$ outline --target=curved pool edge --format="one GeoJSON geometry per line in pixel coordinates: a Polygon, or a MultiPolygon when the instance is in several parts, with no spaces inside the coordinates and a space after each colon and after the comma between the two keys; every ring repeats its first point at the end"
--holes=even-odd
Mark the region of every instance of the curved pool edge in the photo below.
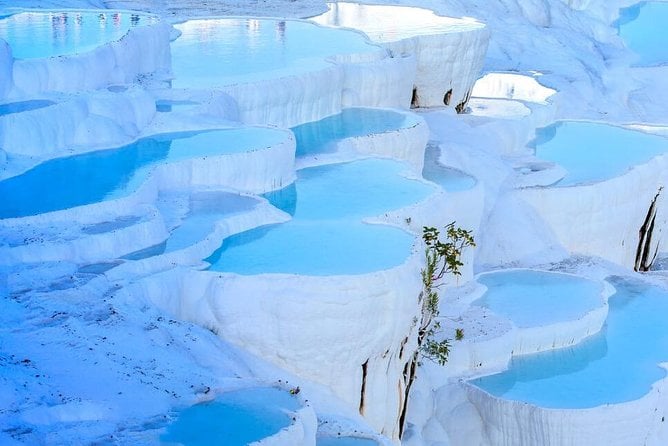
{"type": "MultiPolygon", "coordinates": [[[[632,444],[645,444],[648,439],[662,429],[668,406],[668,376],[653,384],[651,389],[646,395],[639,399],[623,403],[605,405],[586,409],[549,409],[523,402],[514,401],[496,397],[468,382],[460,381],[459,385],[465,390],[468,401],[474,406],[486,428],[483,434],[488,444],[503,445],[528,445],[542,444],[561,445],[584,444],[604,444],[614,446],[624,446],[632,444]]],[[[666,368],[668,364],[664,363],[661,367],[666,368]]]]}

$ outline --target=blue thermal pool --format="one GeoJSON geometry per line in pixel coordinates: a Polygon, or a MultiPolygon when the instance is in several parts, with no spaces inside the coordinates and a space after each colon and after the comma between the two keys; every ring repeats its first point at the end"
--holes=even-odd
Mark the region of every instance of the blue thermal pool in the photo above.
{"type": "Polygon", "coordinates": [[[668,138],[606,124],[582,121],[563,121],[538,130],[533,144],[535,148],[536,156],[544,160],[555,162],[567,170],[567,175],[556,184],[556,186],[569,186],[603,181],[623,174],[633,166],[646,163],[656,156],[668,152],[668,138]]]}
{"type": "Polygon", "coordinates": [[[138,188],[145,180],[153,167],[159,163],[166,163],[192,158],[237,153],[270,146],[285,140],[285,133],[278,130],[255,128],[243,128],[157,135],[142,139],[124,147],[87,153],[79,155],[47,161],[24,173],[0,182],[0,218],[23,217],[85,205],[125,196],[138,188]]]}
{"type": "Polygon", "coordinates": [[[47,100],[29,100],[23,101],[10,103],[0,104],[0,116],[30,111],[50,106],[55,104],[55,102],[47,100]]]}
{"type": "Polygon", "coordinates": [[[224,240],[222,246],[206,261],[211,263],[210,270],[250,275],[266,273],[280,273],[319,276],[330,275],[350,275],[370,273],[395,267],[405,262],[411,252],[415,237],[397,228],[381,225],[372,225],[353,220],[321,221],[292,220],[286,223],[261,227],[235,235],[224,240]]]}
{"type": "Polygon", "coordinates": [[[353,437],[345,436],[339,437],[317,437],[316,442],[316,446],[378,446],[379,443],[371,439],[353,437]]]}
{"type": "Polygon", "coordinates": [[[655,1],[639,3],[628,8],[621,9],[618,22],[619,34],[629,48],[639,56],[638,65],[643,66],[654,66],[668,63],[668,35],[665,31],[668,20],[668,3],[655,1]]]}
{"type": "Polygon", "coordinates": [[[172,44],[172,66],[174,75],[173,86],[179,88],[207,88],[226,85],[309,71],[327,66],[326,58],[342,54],[379,52],[379,48],[369,43],[365,36],[357,32],[321,27],[309,22],[288,20],[238,18],[214,19],[191,20],[174,26],[182,33],[172,44]]]}
{"type": "Polygon", "coordinates": [[[0,17],[0,38],[8,42],[12,50],[13,56],[18,59],[26,59],[41,58],[75,54],[90,51],[102,45],[119,39],[125,35],[131,27],[147,25],[159,21],[156,17],[144,14],[114,11],[99,11],[93,12],[73,11],[63,12],[23,12],[0,17]]]}
{"type": "Polygon", "coordinates": [[[378,159],[367,159],[354,162],[322,166],[300,170],[296,182],[290,187],[264,196],[275,206],[293,215],[293,219],[287,223],[256,228],[225,239],[221,247],[207,260],[211,265],[210,270],[232,272],[241,274],[282,273],[317,275],[361,274],[388,269],[402,264],[410,254],[414,240],[413,236],[397,228],[363,223],[362,219],[406,206],[426,198],[434,190],[429,185],[404,178],[398,174],[405,169],[404,165],[395,161],[378,159]]]}
{"type": "Polygon", "coordinates": [[[191,446],[219,445],[232,446],[244,446],[275,434],[292,423],[291,413],[297,411],[300,407],[299,402],[287,392],[274,388],[251,388],[223,393],[214,401],[195,405],[178,413],[178,418],[166,428],[166,433],[160,437],[163,443],[191,446]]]}
{"type": "MultiPolygon", "coordinates": [[[[257,199],[232,193],[222,192],[211,192],[209,193],[199,193],[189,197],[188,202],[189,210],[178,226],[171,230],[169,236],[163,243],[128,254],[122,259],[131,260],[139,260],[180,250],[190,247],[203,240],[212,233],[217,222],[237,214],[247,212],[253,209],[257,203],[257,199]]],[[[168,207],[178,199],[170,194],[160,197],[158,205],[163,215],[169,215],[168,207]]]]}
{"type": "Polygon", "coordinates": [[[668,361],[668,328],[665,323],[665,316],[668,312],[668,290],[644,284],[618,279],[611,279],[617,291],[609,300],[609,315],[602,331],[573,347],[529,355],[513,357],[508,371],[470,381],[475,385],[496,396],[511,400],[521,401],[549,408],[578,409],[630,401],[640,398],[649,392],[653,383],[665,377],[666,372],[657,364],[668,361]]]}
{"type": "Polygon", "coordinates": [[[417,125],[417,120],[409,115],[386,109],[362,108],[347,108],[340,113],[320,120],[303,124],[291,129],[295,135],[297,144],[296,156],[314,155],[333,151],[335,142],[347,138],[364,136],[398,130],[403,128],[407,128],[417,125]]]}
{"type": "Polygon", "coordinates": [[[327,3],[329,10],[325,13],[310,19],[318,23],[329,26],[338,26],[362,30],[373,40],[377,42],[390,42],[419,35],[438,34],[457,32],[484,26],[479,22],[469,18],[455,18],[440,16],[428,9],[414,7],[387,5],[371,5],[348,2],[327,3]]]}
{"type": "Polygon", "coordinates": [[[511,320],[516,327],[523,328],[547,325],[563,321],[579,319],[587,313],[603,305],[601,284],[584,278],[562,274],[530,270],[511,270],[482,274],[476,280],[488,288],[484,295],[471,304],[488,308],[494,312],[511,320]]]}
{"type": "Polygon", "coordinates": [[[443,166],[439,161],[440,153],[440,148],[436,145],[429,144],[426,148],[422,176],[427,180],[436,183],[448,192],[457,192],[470,189],[474,187],[476,183],[475,178],[460,171],[443,166]]]}
{"type": "Polygon", "coordinates": [[[408,179],[400,174],[406,170],[406,165],[392,160],[371,158],[352,162],[327,165],[303,169],[297,172],[297,181],[287,188],[264,195],[273,205],[293,215],[295,219],[322,220],[355,217],[371,217],[410,205],[426,198],[436,190],[433,186],[420,181],[408,179]]]}

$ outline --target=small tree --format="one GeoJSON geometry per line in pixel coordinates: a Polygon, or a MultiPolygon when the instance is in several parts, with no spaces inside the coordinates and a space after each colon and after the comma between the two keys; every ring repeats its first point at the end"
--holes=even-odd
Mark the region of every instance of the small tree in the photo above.
{"type": "MultiPolygon", "coordinates": [[[[434,337],[440,330],[440,323],[434,320],[439,316],[439,300],[438,289],[445,275],[450,274],[457,276],[461,275],[460,268],[464,265],[461,261],[461,254],[465,248],[476,246],[471,232],[457,227],[453,222],[445,226],[445,243],[440,238],[441,234],[439,230],[433,227],[423,227],[423,240],[426,246],[425,251],[426,264],[422,272],[423,289],[419,298],[422,308],[420,325],[418,331],[418,347],[423,356],[444,365],[447,361],[450,345],[450,340],[435,341],[434,337]]],[[[456,337],[463,338],[463,331],[460,331],[461,335],[456,337]]]]}
{"type": "MultiPolygon", "coordinates": [[[[418,297],[418,302],[421,306],[421,315],[419,321],[416,317],[415,323],[418,327],[417,340],[417,350],[404,369],[405,392],[399,418],[399,438],[403,436],[407,408],[410,392],[419,361],[420,355],[443,365],[447,362],[450,348],[450,340],[435,341],[434,337],[440,330],[440,324],[435,320],[439,314],[439,301],[438,288],[442,283],[443,278],[449,274],[456,276],[462,275],[460,269],[463,265],[461,261],[461,254],[465,248],[476,246],[471,232],[455,226],[455,221],[444,227],[445,241],[441,241],[441,232],[433,227],[423,227],[423,240],[425,244],[425,266],[421,271],[423,288],[418,297]]],[[[463,339],[463,330],[459,329],[456,334],[456,339],[463,339]]]]}

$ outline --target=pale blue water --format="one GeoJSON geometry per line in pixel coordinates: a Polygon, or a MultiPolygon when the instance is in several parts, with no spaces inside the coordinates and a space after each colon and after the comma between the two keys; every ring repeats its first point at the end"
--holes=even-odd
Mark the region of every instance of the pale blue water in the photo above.
{"type": "Polygon", "coordinates": [[[388,269],[402,264],[410,254],[414,240],[413,236],[397,228],[379,225],[372,225],[352,220],[316,221],[293,220],[283,224],[261,227],[235,235],[224,240],[222,246],[206,261],[212,264],[209,270],[231,272],[247,275],[266,273],[281,273],[318,276],[331,275],[351,275],[368,273],[388,269]]]}
{"type": "Polygon", "coordinates": [[[640,398],[649,392],[653,383],[665,376],[665,372],[657,363],[668,361],[668,327],[665,322],[668,311],[668,291],[654,286],[617,279],[611,279],[618,292],[609,299],[610,310],[604,329],[576,346],[532,355],[514,357],[508,370],[502,373],[470,381],[497,397],[531,403],[542,407],[571,409],[596,407],[600,405],[626,402],[640,398]]]}
{"type": "Polygon", "coordinates": [[[425,179],[433,182],[437,184],[447,191],[452,192],[456,192],[470,189],[475,186],[476,180],[471,176],[457,170],[443,166],[439,163],[440,149],[438,146],[429,144],[426,148],[422,175],[425,179]]]}
{"type": "Polygon", "coordinates": [[[649,2],[642,2],[628,8],[621,9],[618,24],[619,34],[625,42],[627,46],[639,56],[638,65],[643,66],[649,66],[662,65],[668,63],[668,34],[665,27],[668,23],[668,2],[649,2]]]}
{"type": "Polygon", "coordinates": [[[299,409],[298,401],[287,392],[273,388],[252,388],[224,393],[212,402],[197,404],[178,413],[178,418],[167,427],[167,432],[161,436],[161,444],[180,444],[184,446],[207,446],[214,445],[237,446],[246,446],[250,443],[270,436],[293,423],[288,411],[293,412],[299,409]]]}
{"type": "Polygon", "coordinates": [[[162,113],[176,111],[180,110],[181,111],[188,110],[200,104],[194,101],[180,100],[157,100],[156,103],[156,111],[162,113]]]}
{"type": "Polygon", "coordinates": [[[552,161],[564,167],[569,173],[555,185],[559,186],[568,186],[598,182],[621,175],[634,166],[648,162],[654,157],[668,151],[668,138],[606,124],[580,121],[563,121],[538,130],[533,144],[536,151],[536,156],[544,160],[552,161]]]}
{"type": "Polygon", "coordinates": [[[16,102],[10,103],[0,104],[0,116],[23,112],[30,111],[50,106],[55,104],[55,102],[48,100],[28,100],[26,101],[16,102]]]}
{"type": "Polygon", "coordinates": [[[378,47],[370,44],[362,34],[346,30],[325,28],[306,22],[265,19],[230,18],[192,20],[174,26],[183,34],[172,43],[172,67],[175,78],[171,85],[180,88],[204,88],[271,77],[270,72],[288,74],[326,66],[325,58],[340,54],[359,53],[378,51],[378,47]]]}
{"type": "Polygon", "coordinates": [[[284,139],[284,133],[277,130],[248,128],[243,129],[215,130],[206,132],[165,134],[143,139],[121,148],[99,151],[47,161],[22,174],[0,182],[0,218],[23,217],[90,204],[127,195],[143,183],[151,169],[158,163],[182,160],[188,158],[241,152],[274,144],[284,139]]]}
{"type": "MultiPolygon", "coordinates": [[[[256,199],[231,193],[218,192],[199,195],[190,199],[190,209],[188,213],[178,226],[171,230],[168,238],[160,244],[136,251],[121,257],[127,260],[139,260],[187,248],[205,239],[214,229],[217,222],[234,215],[252,210],[258,202],[256,199]]],[[[171,197],[167,196],[161,199],[169,202],[171,197]]]]}
{"type": "Polygon", "coordinates": [[[316,446],[379,446],[378,442],[370,439],[343,436],[341,437],[316,437],[316,446]]]}
{"type": "Polygon", "coordinates": [[[583,278],[540,271],[524,270],[512,270],[483,274],[476,280],[488,288],[484,295],[471,304],[486,307],[500,315],[507,317],[519,328],[540,326],[568,320],[578,319],[590,311],[602,305],[600,284],[583,278]]]}
{"type": "Polygon", "coordinates": [[[374,216],[409,205],[427,197],[435,190],[429,185],[401,177],[399,173],[405,170],[405,165],[395,161],[380,159],[368,159],[358,161],[303,169],[299,171],[297,181],[288,188],[264,195],[273,205],[293,215],[293,220],[286,223],[258,228],[225,239],[221,247],[205,261],[211,263],[210,270],[233,272],[241,274],[284,273],[311,275],[361,274],[392,268],[402,264],[410,254],[414,239],[411,235],[397,228],[362,223],[361,218],[374,216]]]}
{"type": "Polygon", "coordinates": [[[353,217],[369,217],[378,215],[391,210],[398,209],[424,199],[436,190],[433,186],[418,181],[406,179],[399,174],[407,169],[404,164],[392,160],[372,158],[353,162],[328,165],[298,170],[296,183],[284,190],[264,195],[277,207],[293,215],[297,219],[335,219],[353,217]]]}
{"type": "Polygon", "coordinates": [[[363,136],[391,131],[415,125],[416,121],[404,114],[390,110],[367,108],[348,108],[338,114],[316,121],[303,124],[291,129],[295,135],[297,144],[297,156],[314,155],[332,150],[331,143],[345,138],[363,136]]]}
{"type": "Polygon", "coordinates": [[[70,55],[90,51],[102,45],[119,39],[125,35],[131,27],[145,25],[157,22],[157,18],[144,14],[113,11],[86,12],[80,11],[68,11],[66,12],[22,12],[0,18],[0,38],[8,42],[12,50],[13,57],[20,59],[43,58],[64,55],[70,55]]]}

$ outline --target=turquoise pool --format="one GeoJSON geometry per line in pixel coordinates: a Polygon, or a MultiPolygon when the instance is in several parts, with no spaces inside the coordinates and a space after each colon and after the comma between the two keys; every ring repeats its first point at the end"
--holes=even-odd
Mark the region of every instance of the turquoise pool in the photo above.
{"type": "Polygon", "coordinates": [[[251,388],[223,393],[214,401],[195,405],[178,413],[175,421],[167,427],[166,433],[161,436],[162,444],[180,444],[184,446],[207,446],[211,445],[244,446],[275,434],[292,423],[291,413],[301,408],[299,402],[287,392],[274,388],[251,388]]]}
{"type": "Polygon", "coordinates": [[[629,48],[637,54],[639,58],[637,64],[643,66],[649,66],[662,65],[668,63],[668,35],[665,31],[668,20],[668,3],[655,1],[641,2],[628,8],[621,9],[618,24],[619,34],[629,48]]]}
{"type": "Polygon", "coordinates": [[[579,277],[534,270],[512,270],[481,274],[476,281],[486,286],[487,290],[483,296],[471,304],[488,308],[498,314],[506,317],[513,322],[516,327],[523,328],[547,325],[563,321],[578,319],[587,313],[603,305],[601,294],[603,290],[599,283],[579,277]]]}
{"type": "Polygon", "coordinates": [[[668,151],[668,138],[607,124],[583,121],[562,121],[536,131],[536,138],[532,144],[535,148],[536,156],[544,160],[555,162],[567,170],[567,175],[556,184],[556,186],[569,186],[603,181],[621,175],[634,166],[648,162],[654,157],[668,151]]]}
{"type": "Polygon", "coordinates": [[[295,135],[297,144],[297,157],[330,152],[333,148],[332,143],[345,138],[364,136],[386,132],[408,127],[416,124],[416,120],[403,113],[385,109],[363,108],[348,108],[338,114],[316,121],[303,124],[291,129],[295,135]]]}
{"type": "Polygon", "coordinates": [[[388,269],[402,264],[411,253],[414,237],[405,231],[390,226],[365,224],[360,220],[412,204],[425,198],[434,191],[432,186],[400,176],[406,166],[396,161],[377,159],[367,159],[354,162],[322,166],[300,170],[296,182],[289,188],[265,195],[275,206],[293,215],[293,219],[287,223],[257,228],[225,239],[221,247],[205,261],[211,263],[210,270],[233,272],[241,274],[282,273],[318,275],[361,274],[388,269]]]}
{"type": "Polygon", "coordinates": [[[144,182],[152,168],[158,164],[198,157],[242,152],[279,143],[285,139],[284,131],[260,128],[243,128],[157,135],[139,140],[132,144],[119,148],[92,152],[74,156],[49,160],[22,174],[0,182],[0,218],[23,217],[76,207],[125,196],[135,190],[144,182]]]}
{"type": "Polygon", "coordinates": [[[665,377],[666,373],[658,364],[668,360],[668,328],[665,322],[665,316],[668,312],[668,290],[661,288],[618,278],[609,279],[618,290],[609,300],[609,315],[602,331],[573,347],[549,351],[543,353],[514,357],[507,371],[471,381],[475,385],[498,397],[535,404],[542,407],[566,409],[589,408],[607,404],[622,403],[640,398],[649,392],[653,383],[665,377]]]}
{"type": "Polygon", "coordinates": [[[319,276],[364,274],[387,269],[401,265],[410,255],[414,239],[412,235],[397,228],[381,225],[372,225],[353,220],[319,221],[293,220],[283,224],[261,227],[235,235],[224,240],[222,246],[206,261],[210,263],[210,270],[250,275],[266,273],[280,273],[319,276]]]}
{"type": "Polygon", "coordinates": [[[8,42],[12,50],[13,56],[18,59],[26,59],[41,58],[69,55],[90,51],[102,45],[119,39],[125,35],[131,27],[147,25],[159,21],[156,17],[140,13],[113,11],[65,11],[63,12],[22,12],[0,17],[0,38],[8,42]]]}
{"type": "Polygon", "coordinates": [[[327,66],[326,58],[341,54],[377,52],[380,48],[370,44],[365,36],[357,32],[321,27],[309,22],[289,20],[238,18],[195,19],[174,26],[182,33],[172,44],[172,66],[174,75],[173,86],[177,88],[208,88],[273,77],[278,73],[285,75],[308,71],[327,66]]]}

